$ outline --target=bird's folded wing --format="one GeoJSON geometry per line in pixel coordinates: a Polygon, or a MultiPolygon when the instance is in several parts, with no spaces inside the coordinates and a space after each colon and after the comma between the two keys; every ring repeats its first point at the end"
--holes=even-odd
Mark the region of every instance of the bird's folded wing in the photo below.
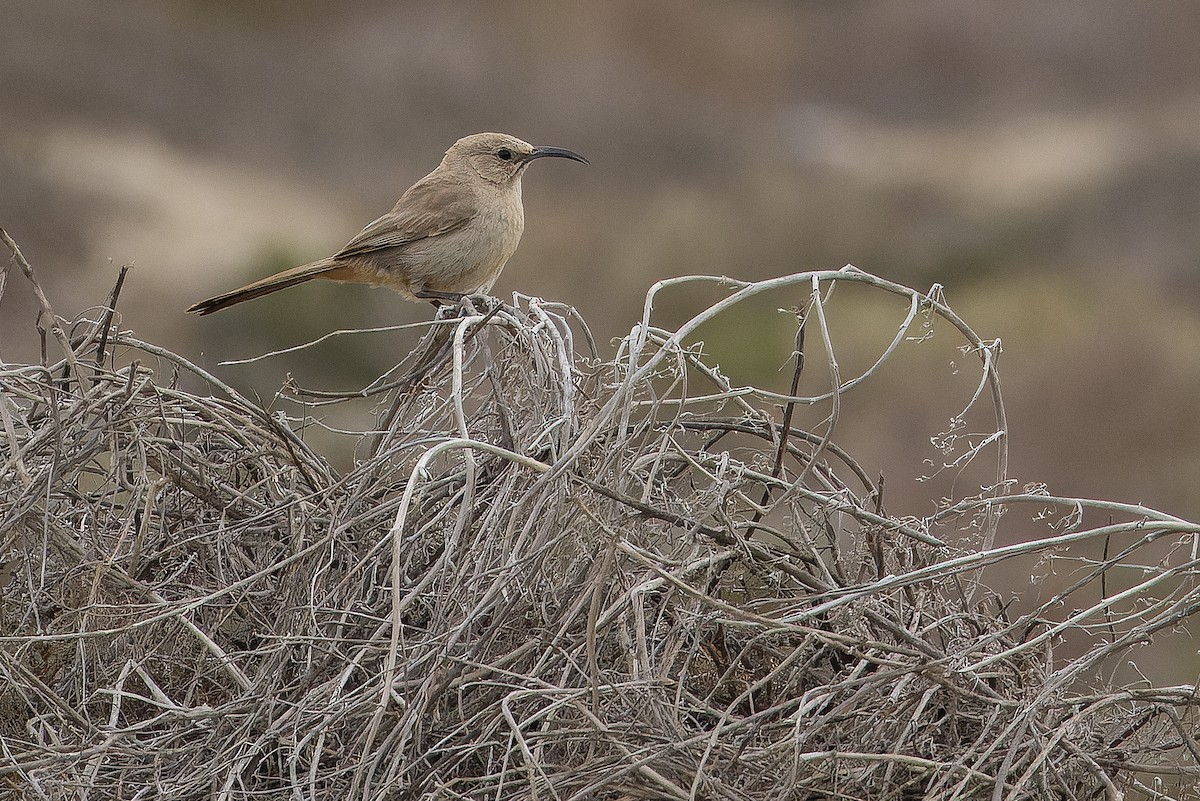
{"type": "Polygon", "coordinates": [[[384,249],[398,247],[423,239],[444,234],[466,225],[477,214],[478,202],[471,192],[449,182],[419,182],[406,192],[394,209],[371,223],[334,256],[335,259],[365,254],[384,249]]]}

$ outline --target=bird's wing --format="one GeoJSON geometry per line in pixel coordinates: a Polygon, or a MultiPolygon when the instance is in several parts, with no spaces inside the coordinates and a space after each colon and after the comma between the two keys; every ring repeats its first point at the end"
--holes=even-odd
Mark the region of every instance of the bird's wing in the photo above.
{"type": "Polygon", "coordinates": [[[335,255],[334,259],[367,254],[375,251],[402,246],[418,240],[441,235],[465,226],[477,213],[478,204],[473,194],[456,182],[425,179],[416,184],[407,191],[392,210],[371,223],[335,255]]]}

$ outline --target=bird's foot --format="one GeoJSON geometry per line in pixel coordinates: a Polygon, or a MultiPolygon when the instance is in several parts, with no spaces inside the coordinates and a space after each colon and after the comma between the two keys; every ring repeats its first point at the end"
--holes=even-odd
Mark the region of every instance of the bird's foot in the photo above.
{"type": "Polygon", "coordinates": [[[436,318],[441,319],[460,317],[466,317],[483,314],[494,316],[503,306],[502,302],[488,295],[481,293],[475,294],[464,294],[457,296],[453,303],[444,298],[426,298],[420,295],[421,299],[426,299],[437,308],[436,318]]]}

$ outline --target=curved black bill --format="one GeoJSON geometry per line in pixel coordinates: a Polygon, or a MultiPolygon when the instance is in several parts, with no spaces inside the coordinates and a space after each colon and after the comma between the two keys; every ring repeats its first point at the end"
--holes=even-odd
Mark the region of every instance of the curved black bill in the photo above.
{"type": "Polygon", "coordinates": [[[573,151],[562,148],[547,146],[535,146],[534,150],[526,159],[527,161],[545,157],[559,157],[574,160],[586,164],[590,163],[587,158],[573,151]]]}

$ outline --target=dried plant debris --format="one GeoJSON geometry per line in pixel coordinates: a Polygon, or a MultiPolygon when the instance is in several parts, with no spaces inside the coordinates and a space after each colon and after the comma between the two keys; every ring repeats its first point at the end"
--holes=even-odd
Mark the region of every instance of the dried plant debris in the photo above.
{"type": "Polygon", "coordinates": [[[306,406],[359,404],[372,418],[356,435],[354,468],[339,473],[299,435],[296,421],[269,413],[181,356],[135,339],[111,312],[68,324],[44,309],[45,362],[0,368],[0,788],[21,798],[322,799],[1059,799],[1196,798],[1196,688],[1106,682],[1129,651],[1195,622],[1197,525],[1146,508],[1015,491],[1005,474],[1006,431],[992,344],[981,340],[940,299],[849,268],[748,283],[698,277],[659,283],[648,296],[643,319],[605,360],[571,309],[524,297],[443,312],[410,365],[363,391],[305,397],[306,406]],[[880,484],[838,442],[842,399],[934,320],[962,342],[976,362],[978,383],[966,406],[977,431],[946,464],[985,466],[982,493],[943,499],[927,518],[889,515],[880,484]],[[732,384],[694,342],[696,327],[761,293],[779,293],[795,305],[792,395],[732,384]],[[843,283],[900,298],[899,334],[862,375],[840,376],[827,315],[843,283]],[[980,579],[985,568],[1036,557],[1077,559],[1071,581],[1033,610],[1018,614],[980,579]],[[704,280],[727,294],[670,331],[653,322],[658,293],[704,280]],[[821,363],[825,392],[797,396],[805,358],[821,363]],[[1035,535],[992,544],[1000,523],[1035,535]],[[798,424],[798,408],[825,410],[811,431],[798,424]],[[1073,555],[1104,542],[1104,557],[1073,555]],[[1068,656],[1056,646],[1069,635],[1078,647],[1068,656]]]}

